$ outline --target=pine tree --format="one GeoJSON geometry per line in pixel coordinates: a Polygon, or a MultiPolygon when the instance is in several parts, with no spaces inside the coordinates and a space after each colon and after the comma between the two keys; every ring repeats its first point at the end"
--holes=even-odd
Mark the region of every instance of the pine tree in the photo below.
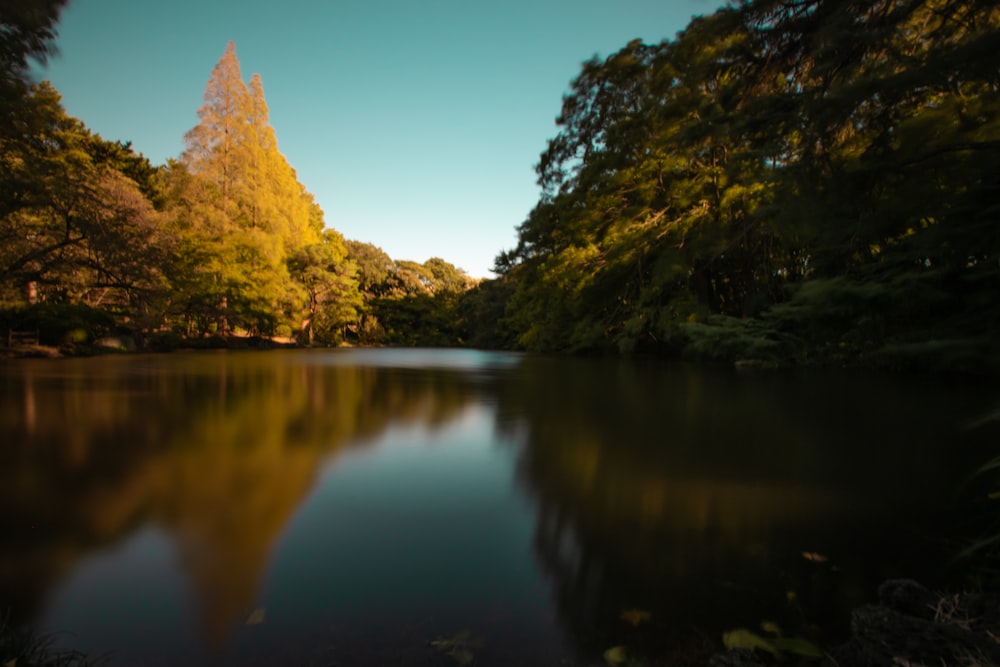
{"type": "Polygon", "coordinates": [[[219,189],[219,206],[228,216],[232,202],[244,180],[252,143],[248,130],[247,120],[252,114],[250,95],[243,81],[234,43],[230,40],[223,55],[213,69],[204,94],[204,103],[198,110],[199,124],[185,135],[186,148],[182,159],[191,172],[205,177],[219,189]]]}

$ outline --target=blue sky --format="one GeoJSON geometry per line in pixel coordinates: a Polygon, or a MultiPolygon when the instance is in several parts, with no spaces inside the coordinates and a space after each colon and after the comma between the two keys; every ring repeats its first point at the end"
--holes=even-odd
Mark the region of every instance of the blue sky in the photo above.
{"type": "Polygon", "coordinates": [[[62,94],[67,111],[109,140],[128,140],[157,165],[181,154],[184,133],[195,125],[206,81],[229,40],[234,40],[245,80],[260,73],[280,148],[324,210],[327,224],[350,238],[376,244],[394,258],[421,262],[439,256],[477,277],[488,277],[496,253],[516,244],[516,229],[539,198],[533,168],[555,128],[562,98],[583,62],[595,54],[604,58],[637,37],[651,43],[675,36],[694,15],[713,11],[719,5],[709,0],[516,0],[490,3],[467,0],[188,0],[153,2],[130,0],[72,0],[59,25],[58,55],[36,76],[50,80],[62,94]]]}

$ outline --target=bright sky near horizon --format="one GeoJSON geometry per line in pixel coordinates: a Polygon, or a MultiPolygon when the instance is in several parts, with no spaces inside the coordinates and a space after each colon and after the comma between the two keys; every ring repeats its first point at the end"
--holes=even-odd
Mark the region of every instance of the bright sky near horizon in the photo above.
{"type": "Polygon", "coordinates": [[[477,277],[489,277],[495,255],[516,244],[516,229],[539,199],[533,166],[553,135],[562,97],[586,59],[610,55],[636,37],[652,44],[684,30],[693,15],[714,11],[721,3],[708,0],[510,0],[490,3],[471,0],[178,0],[163,2],[127,0],[71,0],[59,23],[58,54],[35,77],[50,80],[62,95],[66,110],[106,139],[128,141],[157,165],[181,154],[184,134],[196,124],[206,81],[229,41],[234,40],[244,79],[260,73],[280,148],[325,212],[326,223],[348,238],[373,243],[395,258],[420,262],[439,256],[477,277]]]}

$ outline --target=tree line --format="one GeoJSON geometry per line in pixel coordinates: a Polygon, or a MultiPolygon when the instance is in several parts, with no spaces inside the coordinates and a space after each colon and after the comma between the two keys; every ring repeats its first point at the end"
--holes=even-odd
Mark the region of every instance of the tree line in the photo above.
{"type": "Polygon", "coordinates": [[[128,143],[105,140],[65,112],[58,93],[47,81],[31,85],[18,78],[17,67],[8,67],[10,85],[4,92],[7,121],[0,145],[4,166],[0,215],[0,295],[9,325],[40,327],[50,343],[66,342],[66,335],[85,337],[116,332],[176,341],[231,334],[297,337],[302,343],[408,343],[459,344],[447,322],[430,331],[451,297],[474,283],[459,269],[439,258],[420,263],[394,260],[372,244],[348,240],[324,223],[324,214],[278,148],[259,74],[245,83],[232,42],[210,74],[197,125],[186,134],[184,154],[156,167],[128,143]]]}
{"type": "Polygon", "coordinates": [[[996,331],[1000,330],[1000,85],[1000,8],[986,0],[744,0],[693,20],[677,37],[650,45],[635,40],[606,58],[586,61],[565,96],[556,129],[537,165],[540,200],[518,228],[518,245],[497,255],[494,280],[474,281],[441,258],[419,263],[395,260],[373,245],[347,239],[325,225],[322,211],[278,150],[259,75],[244,83],[232,44],[211,73],[199,119],[180,158],[155,167],[127,143],[106,141],[66,115],[52,86],[23,84],[26,58],[45,57],[62,1],[49,0],[50,14],[24,12],[21,49],[4,53],[0,249],[0,297],[8,310],[35,304],[83,304],[110,313],[116,326],[195,337],[231,331],[298,336],[302,342],[477,346],[582,353],[657,353],[700,359],[766,363],[861,362],[907,367],[1000,368],[996,331]]]}
{"type": "Polygon", "coordinates": [[[586,62],[564,98],[556,136],[550,140],[536,168],[542,197],[519,229],[518,246],[497,256],[498,284],[480,288],[506,294],[496,340],[538,351],[654,351],[705,359],[780,361],[861,361],[893,365],[1000,366],[996,332],[1000,330],[1000,72],[1000,6],[981,0],[752,0],[694,19],[677,38],[650,45],[635,41],[605,59],[586,62]]]}

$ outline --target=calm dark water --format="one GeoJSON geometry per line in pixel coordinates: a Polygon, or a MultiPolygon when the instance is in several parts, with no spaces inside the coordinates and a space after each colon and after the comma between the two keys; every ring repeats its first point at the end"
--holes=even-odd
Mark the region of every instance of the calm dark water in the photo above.
{"type": "Polygon", "coordinates": [[[833,372],[748,374],[641,361],[563,359],[457,350],[342,350],[204,353],[5,362],[0,367],[0,602],[16,619],[53,633],[59,645],[109,655],[112,665],[462,665],[591,665],[617,644],[644,654],[690,661],[720,648],[723,631],[771,622],[823,645],[844,636],[852,606],[871,600],[884,577],[912,576],[935,586],[956,575],[944,566],[972,530],[973,493],[956,491],[974,468],[997,453],[999,388],[984,382],[833,372]]]}

